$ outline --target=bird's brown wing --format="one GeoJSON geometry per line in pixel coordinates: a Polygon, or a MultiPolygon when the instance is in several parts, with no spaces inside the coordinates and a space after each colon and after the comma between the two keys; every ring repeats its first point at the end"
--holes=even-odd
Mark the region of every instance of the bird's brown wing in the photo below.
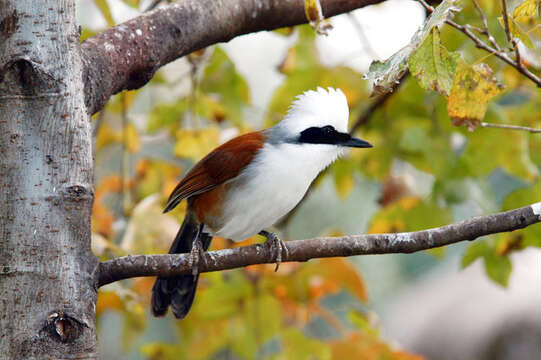
{"type": "Polygon", "coordinates": [[[214,150],[196,164],[185,176],[179,183],[173,191],[169,198],[164,212],[170,211],[182,200],[201,193],[208,191],[229,180],[237,176],[252,160],[255,155],[263,146],[264,140],[264,136],[262,132],[251,132],[237,137],[225,143],[214,150]]]}

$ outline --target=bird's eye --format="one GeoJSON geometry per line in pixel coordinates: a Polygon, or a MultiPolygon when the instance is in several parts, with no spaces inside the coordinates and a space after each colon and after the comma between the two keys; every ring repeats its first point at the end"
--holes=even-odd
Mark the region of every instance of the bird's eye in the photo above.
{"type": "Polygon", "coordinates": [[[335,133],[335,130],[333,126],[327,125],[329,126],[324,126],[322,129],[322,130],[325,135],[329,135],[333,133],[334,131],[335,133]]]}

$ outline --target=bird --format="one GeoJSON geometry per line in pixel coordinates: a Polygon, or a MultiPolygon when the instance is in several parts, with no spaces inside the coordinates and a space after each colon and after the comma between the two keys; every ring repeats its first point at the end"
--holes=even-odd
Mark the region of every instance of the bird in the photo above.
{"type": "Polygon", "coordinates": [[[287,259],[287,249],[281,239],[268,229],[289,212],[301,201],[316,176],[345,152],[346,148],[369,148],[373,146],[369,142],[351,136],[347,131],[349,111],[346,95],[339,89],[318,87],[298,95],[292,103],[285,117],[273,127],[237,136],[216,148],[191,168],[173,190],[166,204],[164,213],[171,211],[183,200],[187,199],[187,208],[184,220],[169,250],[169,254],[188,253],[193,273],[166,278],[158,277],[152,289],[151,309],[154,316],[164,316],[170,307],[177,320],[185,318],[193,303],[199,275],[198,270],[199,259],[208,248],[214,236],[240,241],[258,234],[264,236],[273,256],[272,260],[278,267],[284,254],[287,259]]]}

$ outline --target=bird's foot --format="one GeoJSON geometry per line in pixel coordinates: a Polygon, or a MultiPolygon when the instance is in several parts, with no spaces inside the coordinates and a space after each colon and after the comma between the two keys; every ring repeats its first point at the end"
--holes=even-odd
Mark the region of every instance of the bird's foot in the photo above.
{"type": "Polygon", "coordinates": [[[205,264],[204,250],[201,242],[198,237],[198,239],[194,241],[190,254],[189,259],[189,265],[192,269],[192,274],[193,276],[197,276],[199,272],[199,264],[201,260],[205,264]]]}
{"type": "Polygon", "coordinates": [[[288,252],[287,248],[282,240],[274,233],[263,230],[258,234],[266,237],[267,241],[264,243],[270,248],[272,259],[276,264],[275,271],[278,271],[280,265],[282,261],[282,253],[283,251],[286,259],[288,256],[288,252]]]}

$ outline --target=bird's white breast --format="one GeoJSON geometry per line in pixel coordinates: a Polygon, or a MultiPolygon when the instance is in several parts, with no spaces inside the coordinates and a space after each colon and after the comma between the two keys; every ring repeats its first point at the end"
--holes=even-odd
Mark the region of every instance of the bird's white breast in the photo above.
{"type": "Polygon", "coordinates": [[[305,194],[308,188],[319,172],[331,163],[340,155],[341,148],[331,145],[283,143],[277,144],[267,143],[259,152],[251,163],[232,182],[224,202],[221,219],[222,226],[213,233],[217,236],[223,237],[238,241],[243,240],[274,224],[282,217],[292,210],[305,194]]]}

